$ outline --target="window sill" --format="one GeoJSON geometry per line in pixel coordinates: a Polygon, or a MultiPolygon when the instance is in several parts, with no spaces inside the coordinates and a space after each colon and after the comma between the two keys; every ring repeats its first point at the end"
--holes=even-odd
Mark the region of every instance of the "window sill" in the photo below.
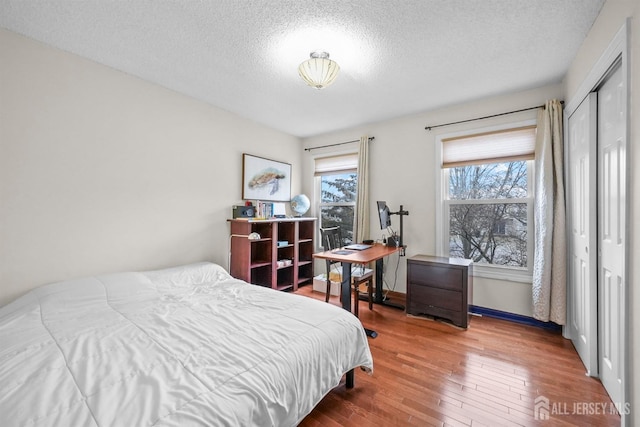
{"type": "Polygon", "coordinates": [[[532,284],[532,274],[528,271],[523,271],[512,269],[497,267],[490,267],[474,264],[473,269],[473,277],[479,277],[514,282],[532,284]]]}

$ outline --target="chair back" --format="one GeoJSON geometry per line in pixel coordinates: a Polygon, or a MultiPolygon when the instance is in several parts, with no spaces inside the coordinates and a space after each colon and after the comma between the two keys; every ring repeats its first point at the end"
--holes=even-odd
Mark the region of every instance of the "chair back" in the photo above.
{"type": "Polygon", "coordinates": [[[325,251],[333,250],[342,247],[342,239],[341,230],[339,226],[333,226],[335,227],[324,228],[320,228],[323,247],[325,251]]]}
{"type": "MultiPolygon", "coordinates": [[[[337,249],[343,246],[342,243],[342,239],[341,230],[339,226],[333,226],[335,227],[320,228],[323,248],[325,251],[329,251],[337,249]]],[[[339,261],[331,260],[326,259],[326,267],[327,281],[329,281],[329,277],[331,270],[331,266],[335,264],[339,264],[339,261]]],[[[336,267],[337,272],[342,270],[336,267]]]]}

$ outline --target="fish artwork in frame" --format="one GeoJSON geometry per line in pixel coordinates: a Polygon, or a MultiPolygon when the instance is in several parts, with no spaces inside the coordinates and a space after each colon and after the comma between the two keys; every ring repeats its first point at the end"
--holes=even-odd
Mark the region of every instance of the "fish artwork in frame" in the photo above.
{"type": "Polygon", "coordinates": [[[243,153],[243,175],[242,198],[244,200],[282,201],[289,202],[291,198],[291,164],[281,162],[243,153]]]}

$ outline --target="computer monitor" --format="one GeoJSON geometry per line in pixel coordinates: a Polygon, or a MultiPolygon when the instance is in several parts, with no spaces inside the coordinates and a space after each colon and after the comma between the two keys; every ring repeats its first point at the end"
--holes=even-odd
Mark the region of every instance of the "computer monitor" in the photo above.
{"type": "Polygon", "coordinates": [[[404,256],[403,231],[403,217],[409,215],[408,211],[404,210],[403,205],[400,205],[400,210],[396,212],[391,212],[388,207],[385,201],[377,201],[377,205],[380,224],[382,230],[388,229],[391,234],[387,239],[387,246],[399,246],[401,249],[401,256],[404,256]],[[399,233],[397,233],[391,229],[391,215],[398,215],[400,220],[399,219],[400,228],[399,233]]]}
{"type": "Polygon", "coordinates": [[[377,201],[378,212],[381,230],[388,229],[391,225],[390,211],[385,201],[377,201]]]}

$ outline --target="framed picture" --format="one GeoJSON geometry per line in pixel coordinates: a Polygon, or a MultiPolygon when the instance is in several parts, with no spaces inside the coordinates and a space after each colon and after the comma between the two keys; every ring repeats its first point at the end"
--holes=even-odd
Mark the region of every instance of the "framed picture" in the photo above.
{"type": "Polygon", "coordinates": [[[243,176],[242,199],[247,200],[284,201],[288,202],[291,198],[291,165],[289,164],[251,155],[243,153],[243,176]]]}

